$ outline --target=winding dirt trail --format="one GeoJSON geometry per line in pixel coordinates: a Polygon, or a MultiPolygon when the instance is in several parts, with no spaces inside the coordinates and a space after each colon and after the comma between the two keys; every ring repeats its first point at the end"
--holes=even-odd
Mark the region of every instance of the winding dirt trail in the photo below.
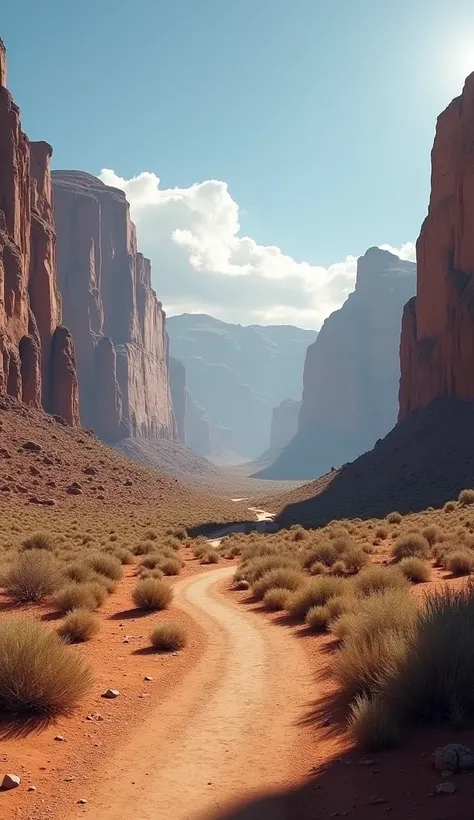
{"type": "Polygon", "coordinates": [[[95,794],[87,807],[78,808],[76,816],[106,820],[205,820],[220,817],[223,810],[242,798],[293,785],[308,770],[302,755],[309,730],[300,724],[312,695],[312,675],[302,646],[284,630],[255,613],[241,610],[219,591],[235,571],[232,566],[185,579],[176,584],[175,594],[178,605],[205,629],[207,642],[200,659],[168,697],[149,716],[147,722],[106,766],[95,794]]]}

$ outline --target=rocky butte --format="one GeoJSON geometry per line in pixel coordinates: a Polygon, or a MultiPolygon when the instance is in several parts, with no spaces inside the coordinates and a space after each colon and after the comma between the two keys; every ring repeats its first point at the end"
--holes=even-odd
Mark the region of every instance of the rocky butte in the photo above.
{"type": "Polygon", "coordinates": [[[5,47],[0,39],[0,391],[28,404],[62,416],[71,426],[79,423],[77,382],[74,349],[70,333],[61,323],[61,301],[56,282],[55,232],[52,212],[50,162],[52,148],[47,142],[30,142],[21,129],[19,110],[6,87],[6,58],[5,47]]]}
{"type": "Polygon", "coordinates": [[[327,318],[315,342],[308,348],[304,367],[302,403],[299,415],[298,433],[272,465],[256,475],[268,478],[314,478],[356,457],[373,446],[376,440],[387,433],[396,422],[399,375],[399,349],[400,329],[403,306],[415,290],[416,268],[415,263],[403,261],[387,251],[372,247],[358,260],[356,286],[342,307],[327,318]]]}
{"type": "Polygon", "coordinates": [[[130,218],[129,205],[122,191],[105,185],[96,177],[80,171],[55,171],[52,175],[57,241],[58,283],[63,297],[64,315],[75,341],[80,392],[80,414],[82,425],[93,429],[104,440],[112,442],[131,436],[174,439],[177,435],[168,379],[168,339],[165,327],[165,315],[152,287],[150,261],[138,252],[135,227],[130,218]]]}
{"type": "Polygon", "coordinates": [[[437,397],[455,397],[462,400],[474,401],[474,73],[467,78],[462,95],[454,99],[438,119],[432,154],[431,193],[428,212],[417,243],[417,292],[404,309],[400,352],[401,374],[399,400],[399,420],[406,418],[411,411],[424,407],[437,397]]]}

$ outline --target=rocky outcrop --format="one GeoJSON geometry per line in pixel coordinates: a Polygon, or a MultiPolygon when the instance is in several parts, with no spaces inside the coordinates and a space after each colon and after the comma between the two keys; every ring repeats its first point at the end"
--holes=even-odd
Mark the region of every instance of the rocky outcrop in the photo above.
{"type": "Polygon", "coordinates": [[[77,383],[72,342],[69,336],[67,345],[55,343],[56,338],[64,339],[67,332],[61,325],[61,302],[56,283],[55,234],[51,203],[50,158],[53,150],[47,142],[30,142],[21,129],[19,110],[6,87],[6,64],[5,49],[0,40],[0,390],[26,403],[63,416],[70,425],[78,424],[77,383]],[[58,373],[68,373],[66,383],[58,381],[58,373]]]}
{"type": "Polygon", "coordinates": [[[227,323],[205,314],[185,314],[169,318],[167,325],[170,336],[172,355],[182,361],[186,369],[186,385],[193,399],[202,409],[218,440],[223,436],[227,444],[232,439],[234,453],[241,458],[252,458],[259,455],[269,446],[272,409],[286,398],[297,400],[301,397],[303,364],[307,347],[317,337],[317,332],[290,326],[245,326],[227,323]]]}
{"type": "Polygon", "coordinates": [[[150,261],[137,251],[135,227],[130,218],[129,205],[122,191],[105,185],[93,175],[77,171],[57,171],[52,174],[57,241],[58,282],[63,298],[64,317],[75,341],[80,391],[80,412],[82,423],[107,441],[116,441],[129,436],[153,438],[176,438],[176,428],[168,381],[168,339],[165,328],[165,315],[152,287],[150,261]]]}
{"type": "Polygon", "coordinates": [[[194,400],[188,390],[186,390],[185,421],[185,432],[186,444],[196,452],[210,458],[224,458],[232,462],[235,451],[232,430],[210,420],[205,409],[194,400]]]}
{"type": "Polygon", "coordinates": [[[286,399],[277,407],[273,408],[271,427],[270,448],[280,448],[287,444],[294,436],[297,432],[298,428],[298,419],[301,406],[301,401],[286,399]]]}
{"type": "Polygon", "coordinates": [[[178,441],[186,443],[185,428],[186,400],[186,371],[182,362],[171,356],[169,358],[169,377],[171,396],[176,423],[178,441]]]}
{"type": "Polygon", "coordinates": [[[399,400],[399,420],[406,418],[413,410],[424,407],[437,397],[456,397],[463,400],[474,401],[474,91],[474,73],[467,78],[461,97],[455,98],[438,119],[432,154],[431,193],[428,212],[417,243],[417,292],[404,309],[400,353],[401,374],[399,400]]]}
{"type": "Polygon", "coordinates": [[[399,340],[403,305],[415,290],[416,266],[378,248],[371,248],[358,260],[356,286],[342,307],[327,318],[315,342],[308,348],[304,369],[302,406],[299,414],[298,433],[272,465],[256,475],[268,478],[314,478],[355,458],[373,446],[376,440],[387,433],[396,422],[399,375],[399,340]]]}

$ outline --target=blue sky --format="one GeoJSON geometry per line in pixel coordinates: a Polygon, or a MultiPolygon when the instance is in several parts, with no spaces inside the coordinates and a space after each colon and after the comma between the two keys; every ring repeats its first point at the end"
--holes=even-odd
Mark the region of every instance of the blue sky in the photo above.
{"type": "MultiPolygon", "coordinates": [[[[395,247],[416,239],[429,197],[430,155],[436,116],[462,88],[464,78],[474,67],[474,2],[468,0],[285,0],[83,0],[79,3],[56,0],[15,0],[2,9],[1,35],[8,49],[9,86],[22,111],[23,127],[32,139],[46,139],[53,144],[55,168],[79,168],[95,173],[110,168],[125,182],[145,171],[158,176],[164,189],[188,190],[193,184],[213,180],[226,182],[231,201],[238,204],[241,231],[259,246],[275,246],[297,263],[327,268],[376,244],[388,243],[395,247]]],[[[144,227],[145,252],[152,253],[155,271],[161,259],[144,227]]],[[[186,308],[186,293],[181,304],[175,293],[172,303],[186,308]]],[[[166,274],[162,270],[155,280],[157,287],[166,274]]],[[[177,228],[186,231],[184,216],[177,228]]]]}

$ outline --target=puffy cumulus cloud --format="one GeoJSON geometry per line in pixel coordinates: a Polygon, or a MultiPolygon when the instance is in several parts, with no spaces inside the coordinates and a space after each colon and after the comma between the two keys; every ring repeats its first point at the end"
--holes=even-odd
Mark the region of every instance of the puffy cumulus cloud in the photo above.
{"type": "Polygon", "coordinates": [[[402,244],[401,248],[395,248],[389,244],[384,244],[379,247],[399,256],[401,260],[407,261],[416,262],[416,246],[414,242],[407,242],[402,244]]]}
{"type": "MultiPolygon", "coordinates": [[[[195,312],[209,313],[229,322],[291,324],[318,329],[326,317],[343,303],[355,286],[356,258],[351,256],[326,268],[304,261],[298,261],[283,253],[279,247],[259,245],[252,238],[240,235],[239,207],[230,194],[226,182],[209,180],[184,188],[161,189],[159,179],[154,173],[144,172],[129,180],[123,179],[110,169],[102,169],[100,177],[105,184],[122,189],[130,202],[132,217],[137,226],[140,250],[152,260],[154,285],[168,313],[195,312]]],[[[400,251],[404,258],[410,258],[412,243],[406,243],[400,251]]]]}

